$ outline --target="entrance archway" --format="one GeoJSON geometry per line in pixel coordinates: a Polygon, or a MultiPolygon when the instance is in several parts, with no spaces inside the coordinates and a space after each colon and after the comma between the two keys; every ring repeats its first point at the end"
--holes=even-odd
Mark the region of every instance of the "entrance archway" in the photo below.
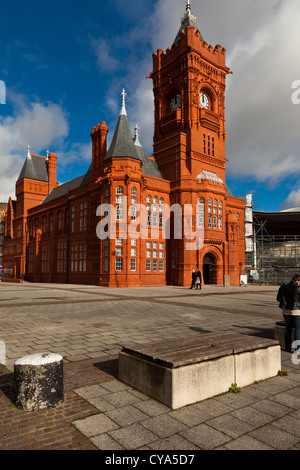
{"type": "Polygon", "coordinates": [[[215,281],[215,271],[214,260],[214,256],[208,253],[204,256],[203,261],[203,278],[204,284],[213,284],[215,281]]]}

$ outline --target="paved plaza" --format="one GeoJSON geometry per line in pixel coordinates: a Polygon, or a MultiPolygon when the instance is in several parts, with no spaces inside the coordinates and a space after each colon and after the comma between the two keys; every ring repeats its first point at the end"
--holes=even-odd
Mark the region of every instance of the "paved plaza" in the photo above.
{"type": "Polygon", "coordinates": [[[155,287],[124,289],[77,285],[39,284],[17,284],[1,282],[0,287],[0,340],[6,345],[6,367],[0,365],[0,450],[7,450],[66,450],[201,450],[300,450],[300,365],[292,363],[292,354],[282,351],[282,370],[288,373],[243,388],[236,394],[229,392],[174,411],[118,380],[118,354],[123,345],[197,336],[207,332],[233,331],[247,335],[273,338],[274,323],[283,319],[276,300],[277,286],[228,287],[206,286],[200,291],[179,287],[155,287]],[[17,359],[37,352],[59,353],[64,359],[65,402],[50,410],[29,413],[14,407],[13,367],[17,359]]]}

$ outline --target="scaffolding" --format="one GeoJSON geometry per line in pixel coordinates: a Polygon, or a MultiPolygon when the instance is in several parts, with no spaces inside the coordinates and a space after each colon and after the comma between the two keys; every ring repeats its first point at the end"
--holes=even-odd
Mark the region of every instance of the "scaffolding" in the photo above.
{"type": "MultiPolygon", "coordinates": [[[[245,272],[248,277],[248,283],[276,285],[280,285],[291,280],[295,272],[300,272],[300,230],[295,234],[279,234],[269,233],[267,226],[269,219],[267,213],[264,219],[264,214],[260,214],[259,218],[253,211],[253,249],[246,252],[246,267],[245,272]]],[[[282,227],[287,228],[283,220],[282,227]]]]}

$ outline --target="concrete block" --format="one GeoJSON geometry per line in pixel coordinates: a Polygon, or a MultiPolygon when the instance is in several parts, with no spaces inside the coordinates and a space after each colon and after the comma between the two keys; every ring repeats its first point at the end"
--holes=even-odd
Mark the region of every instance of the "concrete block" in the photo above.
{"type": "Polygon", "coordinates": [[[239,387],[247,386],[257,381],[276,376],[279,370],[281,370],[281,349],[279,345],[269,347],[255,350],[234,355],[236,376],[234,383],[237,383],[239,387]]]}
{"type": "Polygon", "coordinates": [[[237,383],[238,386],[246,386],[256,381],[275,376],[281,368],[281,357],[280,346],[276,341],[228,332],[216,334],[203,334],[198,337],[180,339],[143,345],[128,346],[123,348],[119,355],[119,380],[148,395],[172,409],[176,409],[227,392],[232,384],[237,383]]]}

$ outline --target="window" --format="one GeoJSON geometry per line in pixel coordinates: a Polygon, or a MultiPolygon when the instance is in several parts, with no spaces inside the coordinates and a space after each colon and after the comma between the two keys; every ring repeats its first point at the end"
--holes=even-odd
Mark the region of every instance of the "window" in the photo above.
{"type": "Polygon", "coordinates": [[[217,220],[218,220],[217,216],[214,216],[213,221],[213,228],[216,229],[218,228],[217,220]]]}
{"type": "Polygon", "coordinates": [[[136,258],[131,258],[131,271],[136,271],[136,258]]]}
{"type": "Polygon", "coordinates": [[[157,249],[158,247],[158,243],[157,242],[153,242],[153,249],[157,249]]]}
{"type": "Polygon", "coordinates": [[[137,195],[137,189],[136,188],[132,188],[131,193],[134,197],[135,196],[137,195]]]}
{"type": "Polygon", "coordinates": [[[164,249],[164,243],[160,242],[159,245],[159,249],[162,250],[164,249]]]}
{"type": "Polygon", "coordinates": [[[53,213],[51,213],[50,216],[50,229],[54,228],[55,222],[55,218],[53,213]]]}
{"type": "Polygon", "coordinates": [[[198,203],[199,205],[203,204],[204,206],[205,202],[205,199],[203,197],[199,197],[201,198],[198,198],[198,203]]]}
{"type": "Polygon", "coordinates": [[[222,231],[223,226],[222,217],[219,217],[219,229],[221,229],[222,231]]]}
{"type": "Polygon", "coordinates": [[[147,259],[146,262],[146,271],[151,271],[151,259],[147,259]]]}
{"type": "Polygon", "coordinates": [[[164,221],[164,215],[161,211],[159,215],[159,227],[163,227],[164,221]]]}
{"type": "Polygon", "coordinates": [[[153,250],[153,258],[157,258],[158,256],[158,251],[157,250],[153,250]]]}
{"type": "Polygon", "coordinates": [[[157,271],[158,269],[158,260],[157,259],[153,259],[153,271],[157,271]]]}
{"type": "Polygon", "coordinates": [[[208,217],[208,227],[211,228],[212,228],[212,215],[209,214],[208,217]]]}
{"type": "Polygon", "coordinates": [[[164,251],[160,251],[159,253],[159,257],[160,259],[164,259],[164,251]]]}
{"type": "Polygon", "coordinates": [[[63,212],[62,209],[60,212],[59,210],[58,217],[58,227],[59,229],[63,229],[64,225],[63,212]]]}
{"type": "Polygon", "coordinates": [[[203,134],[203,152],[205,155],[206,151],[206,136],[207,135],[203,134]]]}
{"type": "Polygon", "coordinates": [[[61,241],[63,242],[58,242],[57,249],[57,272],[66,272],[67,266],[67,241],[61,241]]]}
{"type": "Polygon", "coordinates": [[[119,195],[123,194],[124,190],[123,192],[123,188],[124,187],[120,186],[118,188],[117,186],[116,193],[116,194],[120,194],[119,195]]]}
{"type": "Polygon", "coordinates": [[[134,221],[136,220],[137,216],[136,217],[137,212],[137,208],[134,206],[132,206],[131,209],[131,220],[134,221]]]}
{"type": "Polygon", "coordinates": [[[123,245],[123,239],[121,238],[116,238],[116,245],[121,246],[123,245]]]}
{"type": "Polygon", "coordinates": [[[216,155],[215,154],[215,140],[213,136],[212,138],[212,156],[216,155]]]}
{"type": "Polygon", "coordinates": [[[210,137],[208,134],[207,139],[207,152],[210,157],[211,151],[211,144],[210,137]]]}
{"type": "Polygon", "coordinates": [[[164,199],[162,198],[160,198],[159,203],[160,205],[164,205],[164,199]]]}
{"type": "Polygon", "coordinates": [[[153,226],[156,227],[158,226],[158,216],[157,212],[154,212],[153,215],[153,226]]]}
{"type": "Polygon", "coordinates": [[[152,201],[152,199],[150,195],[148,195],[147,198],[147,203],[151,203],[152,201]]]}
{"type": "Polygon", "coordinates": [[[131,239],[131,246],[136,246],[137,244],[137,240],[135,239],[131,239]]]}
{"type": "Polygon", "coordinates": [[[147,241],[146,243],[146,247],[151,249],[152,247],[152,242],[147,241]]]}
{"type": "Polygon", "coordinates": [[[41,249],[42,255],[41,259],[42,261],[42,273],[49,273],[50,271],[50,244],[47,244],[42,246],[42,251],[41,249]]]}
{"type": "Polygon", "coordinates": [[[105,259],[104,266],[104,270],[107,271],[108,271],[109,263],[109,258],[106,257],[105,259]]]}
{"type": "Polygon", "coordinates": [[[115,252],[116,256],[123,256],[123,248],[121,247],[116,247],[116,248],[115,252]]]}
{"type": "Polygon", "coordinates": [[[131,256],[136,256],[137,250],[135,247],[131,247],[131,256]]]}
{"type": "Polygon", "coordinates": [[[35,269],[36,253],[35,246],[32,246],[28,247],[28,269],[30,273],[34,273],[35,269]]]}
{"type": "Polygon", "coordinates": [[[152,257],[152,253],[151,250],[147,250],[146,253],[147,258],[151,258],[152,257]]]}
{"type": "Polygon", "coordinates": [[[217,206],[218,204],[218,202],[215,198],[214,200],[214,206],[217,206]]]}
{"type": "Polygon", "coordinates": [[[156,197],[153,198],[153,203],[156,204],[158,204],[158,198],[156,197]]]}
{"type": "Polygon", "coordinates": [[[72,206],[71,213],[71,232],[73,233],[75,230],[75,206],[72,206]]]}
{"type": "Polygon", "coordinates": [[[212,205],[212,200],[210,197],[208,200],[208,205],[212,205]]]}
{"type": "Polygon", "coordinates": [[[118,195],[116,198],[116,203],[119,204],[123,204],[123,195],[118,195]]]}
{"type": "Polygon", "coordinates": [[[118,205],[116,208],[116,220],[123,220],[123,207],[122,205],[118,205]]]}
{"type": "MultiPolygon", "coordinates": [[[[42,229],[44,234],[45,233],[47,232],[47,217],[45,216],[44,215],[42,223],[43,225],[42,229]]],[[[19,234],[18,232],[18,236],[20,236],[19,234]]],[[[18,231],[19,233],[19,230],[18,231]]]]}
{"type": "Polygon", "coordinates": [[[164,271],[164,260],[159,260],[159,271],[164,271]]]}
{"type": "Polygon", "coordinates": [[[79,223],[80,229],[81,230],[86,230],[87,222],[87,202],[82,202],[80,205],[79,223]]]}
{"type": "Polygon", "coordinates": [[[116,258],[116,271],[122,271],[123,269],[123,258],[116,258]]]}
{"type": "Polygon", "coordinates": [[[151,226],[151,212],[147,212],[147,226],[151,226]]]}
{"type": "Polygon", "coordinates": [[[137,204],[137,198],[135,197],[131,197],[131,204],[133,205],[137,204]]]}
{"type": "Polygon", "coordinates": [[[220,199],[219,202],[219,207],[223,207],[223,203],[220,199]]]}

